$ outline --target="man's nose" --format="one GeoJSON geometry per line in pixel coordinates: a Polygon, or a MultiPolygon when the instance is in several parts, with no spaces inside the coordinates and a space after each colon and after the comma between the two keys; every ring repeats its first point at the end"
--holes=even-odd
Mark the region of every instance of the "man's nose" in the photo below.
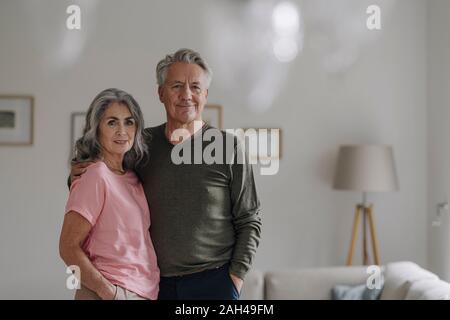
{"type": "Polygon", "coordinates": [[[187,86],[184,86],[182,91],[181,94],[182,99],[189,100],[192,98],[192,92],[189,87],[189,86],[185,85],[187,86]]]}

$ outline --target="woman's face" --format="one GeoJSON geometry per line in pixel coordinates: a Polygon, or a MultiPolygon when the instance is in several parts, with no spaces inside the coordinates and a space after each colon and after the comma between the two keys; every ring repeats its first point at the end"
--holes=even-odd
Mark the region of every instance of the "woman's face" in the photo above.
{"type": "Polygon", "coordinates": [[[103,155],[122,156],[132,148],[136,132],[136,122],[126,105],[114,102],[107,108],[100,122],[99,131],[100,143],[102,147],[103,155]]]}

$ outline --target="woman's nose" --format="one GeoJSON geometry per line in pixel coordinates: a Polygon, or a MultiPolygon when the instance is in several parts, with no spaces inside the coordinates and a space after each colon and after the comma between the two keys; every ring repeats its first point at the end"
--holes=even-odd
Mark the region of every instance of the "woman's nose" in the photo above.
{"type": "Polygon", "coordinates": [[[123,124],[119,124],[118,128],[117,126],[117,131],[115,132],[119,135],[123,135],[126,134],[125,126],[123,124]]]}

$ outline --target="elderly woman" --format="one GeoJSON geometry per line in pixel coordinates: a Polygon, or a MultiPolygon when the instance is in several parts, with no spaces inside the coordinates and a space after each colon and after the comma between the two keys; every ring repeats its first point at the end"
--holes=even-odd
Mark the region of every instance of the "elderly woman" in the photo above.
{"type": "Polygon", "coordinates": [[[96,96],[88,110],[83,136],[77,141],[74,161],[94,161],[82,176],[71,184],[70,192],[65,211],[65,216],[60,238],[60,254],[66,265],[74,265],[80,268],[81,288],[75,294],[75,300],[94,299],[114,299],[119,300],[142,299],[157,299],[159,287],[159,271],[153,246],[149,233],[150,215],[143,188],[134,171],[137,165],[146,159],[147,152],[143,134],[144,125],[143,116],[139,106],[132,96],[125,92],[117,89],[106,89],[96,96]]]}

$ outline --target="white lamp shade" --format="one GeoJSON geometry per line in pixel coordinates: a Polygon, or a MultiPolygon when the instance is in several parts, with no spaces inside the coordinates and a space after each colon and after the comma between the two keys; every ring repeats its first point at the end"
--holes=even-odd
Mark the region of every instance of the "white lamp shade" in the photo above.
{"type": "Polygon", "coordinates": [[[341,146],[339,152],[334,182],[334,189],[343,190],[350,190],[364,192],[385,192],[398,190],[399,186],[396,171],[392,147],[383,145],[350,145],[346,146],[341,146]]]}

